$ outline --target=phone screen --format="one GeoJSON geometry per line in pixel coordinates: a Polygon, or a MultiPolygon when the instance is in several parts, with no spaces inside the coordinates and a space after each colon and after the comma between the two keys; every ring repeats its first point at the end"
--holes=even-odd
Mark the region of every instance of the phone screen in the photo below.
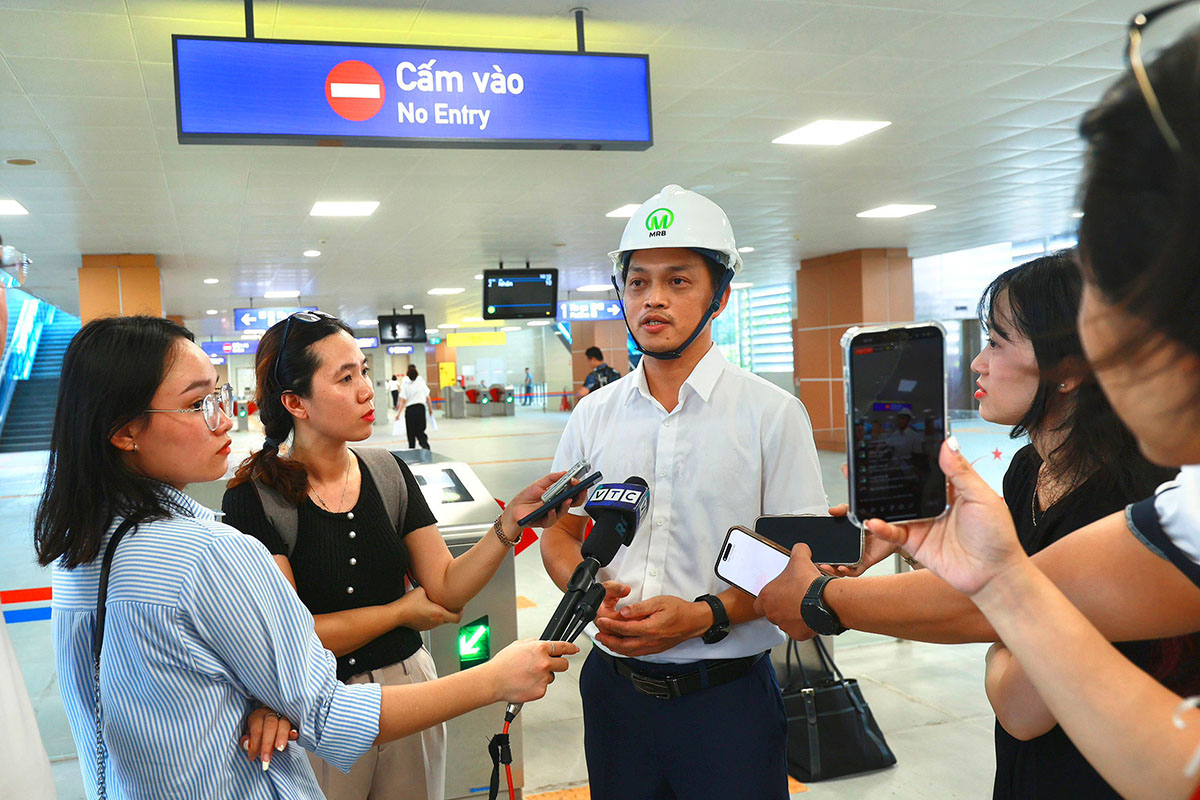
{"type": "Polygon", "coordinates": [[[717,577],[755,596],[788,566],[789,556],[742,527],[730,528],[715,567],[717,577]]]}
{"type": "Polygon", "coordinates": [[[794,516],[762,516],[755,522],[755,531],[789,551],[798,543],[805,543],[812,551],[812,561],[817,564],[846,565],[857,564],[862,558],[862,531],[846,517],[794,516]]]}
{"type": "Polygon", "coordinates": [[[848,367],[851,422],[850,487],[851,511],[858,521],[873,518],[895,521],[936,517],[942,513],[947,503],[945,478],[937,462],[946,427],[944,361],[944,335],[939,327],[932,325],[861,333],[848,344],[848,367]]]}

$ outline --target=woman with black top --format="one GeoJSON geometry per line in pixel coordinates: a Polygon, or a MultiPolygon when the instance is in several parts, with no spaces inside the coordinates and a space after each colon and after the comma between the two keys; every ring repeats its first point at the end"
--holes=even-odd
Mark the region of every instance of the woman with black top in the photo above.
{"type": "MultiPolygon", "coordinates": [[[[971,365],[979,375],[977,397],[983,419],[1011,426],[1014,439],[1028,434],[1032,442],[1018,451],[1004,477],[1003,493],[1023,548],[1030,554],[1148,494],[1172,472],[1151,465],[1139,452],[1133,436],[1118,419],[1088,371],[1075,325],[1082,279],[1070,253],[1062,251],[1005,272],[989,285],[980,302],[980,318],[988,334],[987,346],[971,365]]],[[[1085,760],[1053,718],[1002,643],[989,649],[986,688],[997,715],[995,798],[1115,798],[1120,797],[1085,760]]],[[[1117,646],[1130,660],[1174,690],[1184,691],[1196,682],[1198,638],[1192,636],[1175,639],[1124,643],[1117,646]]]]}
{"type": "MultiPolygon", "coordinates": [[[[537,500],[550,483],[546,478],[521,492],[497,519],[493,531],[460,557],[452,558],[414,476],[403,462],[382,450],[352,451],[346,443],[369,438],[374,420],[373,391],[363,356],[349,327],[329,314],[300,312],[272,327],[261,339],[256,358],[259,413],[266,432],[266,445],[240,465],[223,498],[225,522],[263,542],[314,617],[317,636],[337,658],[337,678],[347,683],[411,684],[437,678],[431,656],[422,646],[420,631],[460,620],[459,610],[488,582],[520,535],[513,509],[537,500]],[[380,487],[389,485],[407,501],[399,520],[391,519],[380,487]],[[405,592],[405,576],[411,575],[420,587],[405,592]],[[279,449],[291,435],[293,441],[285,457],[279,449]],[[294,516],[278,516],[278,508],[294,509],[294,516]]],[[[378,797],[443,798],[445,771],[445,732],[440,725],[370,751],[346,774],[310,753],[319,785],[329,799],[378,797]]]]}

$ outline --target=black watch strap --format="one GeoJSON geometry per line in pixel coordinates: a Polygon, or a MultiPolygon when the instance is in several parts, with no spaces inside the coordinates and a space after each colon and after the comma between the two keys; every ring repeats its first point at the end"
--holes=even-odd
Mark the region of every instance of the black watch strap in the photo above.
{"type": "Polygon", "coordinates": [[[805,624],[815,632],[821,635],[836,635],[848,630],[841,623],[834,611],[824,603],[823,597],[826,586],[836,577],[823,575],[813,581],[806,592],[801,604],[801,615],[805,624]]]}
{"type": "Polygon", "coordinates": [[[696,597],[695,602],[705,601],[711,608],[714,620],[713,624],[702,636],[702,640],[707,644],[714,644],[724,639],[730,631],[731,627],[727,612],[721,600],[713,595],[707,594],[696,597]]]}

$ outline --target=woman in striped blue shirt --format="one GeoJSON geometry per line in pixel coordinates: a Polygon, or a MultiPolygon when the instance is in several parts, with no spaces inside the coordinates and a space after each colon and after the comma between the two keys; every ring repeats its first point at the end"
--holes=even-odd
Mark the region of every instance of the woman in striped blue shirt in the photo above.
{"type": "MultiPolygon", "coordinates": [[[[479,668],[415,686],[343,685],[336,680],[335,659],[317,639],[310,615],[261,543],[221,523],[181,491],[190,482],[216,480],[225,473],[231,423],[223,405],[231,398],[188,330],[160,317],[121,317],[91,321],[74,337],[64,361],[45,488],[34,527],[39,563],[54,564],[53,634],[60,686],[89,796],[132,798],[321,798],[303,747],[345,770],[375,743],[397,739],[492,702],[537,700],[576,648],[568,643],[516,642],[479,668]],[[258,701],[285,716],[297,726],[299,747],[285,746],[260,768],[245,757],[237,742],[247,717],[258,701]],[[96,619],[103,572],[109,572],[104,617],[96,619]],[[93,667],[93,646],[98,637],[103,645],[97,669],[93,667]]],[[[549,477],[522,492],[513,503],[536,509],[549,477]]]]}

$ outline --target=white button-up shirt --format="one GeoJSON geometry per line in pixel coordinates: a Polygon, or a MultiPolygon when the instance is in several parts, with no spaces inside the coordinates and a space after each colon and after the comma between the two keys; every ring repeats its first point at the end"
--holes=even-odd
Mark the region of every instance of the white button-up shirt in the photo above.
{"type": "MultiPolygon", "coordinates": [[[[561,471],[585,456],[608,482],[621,482],[632,475],[645,478],[650,490],[649,510],[629,547],[621,549],[599,578],[625,583],[633,589],[621,606],[666,594],[690,601],[703,594],[717,594],[731,587],[715,576],[714,565],[728,529],[735,524],[753,528],[757,516],[775,514],[827,514],[828,509],[809,416],[799,399],[771,383],[733,365],[713,345],[681,386],[676,407],[669,413],[650,393],[642,363],[626,376],[583,397],[565,427],[552,468],[561,471]]],[[[710,646],[697,637],[642,660],[669,663],[742,657],[765,651],[785,641],[783,632],[763,618],[735,626],[724,640],[710,646]]]]}

